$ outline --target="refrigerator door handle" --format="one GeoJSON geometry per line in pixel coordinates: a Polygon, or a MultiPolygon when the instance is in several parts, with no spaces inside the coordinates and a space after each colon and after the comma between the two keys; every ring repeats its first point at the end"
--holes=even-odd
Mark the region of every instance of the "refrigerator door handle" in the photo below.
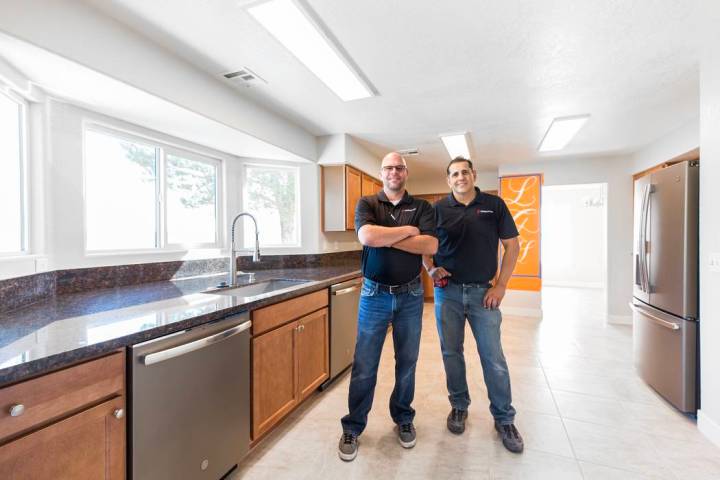
{"type": "Polygon", "coordinates": [[[643,265],[643,282],[644,280],[643,291],[646,293],[651,293],[651,287],[649,281],[648,247],[647,231],[650,203],[650,196],[654,189],[652,183],[645,186],[643,198],[643,214],[641,220],[641,261],[643,265]]]}
{"type": "Polygon", "coordinates": [[[672,322],[667,321],[656,316],[651,313],[647,310],[631,302],[630,301],[629,305],[631,309],[649,318],[659,325],[668,329],[673,330],[679,330],[680,326],[672,322]]]}
{"type": "Polygon", "coordinates": [[[638,254],[638,264],[640,287],[641,291],[646,292],[645,285],[645,260],[644,245],[645,247],[644,231],[647,194],[646,196],[647,186],[643,188],[640,212],[640,218],[638,228],[637,248],[638,254]]]}

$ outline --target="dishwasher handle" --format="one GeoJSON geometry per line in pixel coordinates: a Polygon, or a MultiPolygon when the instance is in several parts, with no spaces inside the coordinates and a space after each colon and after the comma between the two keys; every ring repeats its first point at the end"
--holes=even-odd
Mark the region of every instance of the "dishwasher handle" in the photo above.
{"type": "Polygon", "coordinates": [[[150,365],[159,363],[206,347],[215,344],[232,337],[250,328],[252,323],[250,320],[241,324],[207,337],[203,338],[181,345],[157,352],[146,355],[140,359],[144,365],[150,365]]]}
{"type": "Polygon", "coordinates": [[[340,289],[342,290],[333,291],[332,294],[333,295],[337,296],[346,294],[359,290],[360,286],[356,285],[348,288],[340,289]]]}

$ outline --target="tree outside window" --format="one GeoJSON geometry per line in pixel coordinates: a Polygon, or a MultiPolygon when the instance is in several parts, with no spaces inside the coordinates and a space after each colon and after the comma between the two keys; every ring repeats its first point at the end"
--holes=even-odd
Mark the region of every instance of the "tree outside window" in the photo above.
{"type": "MultiPolygon", "coordinates": [[[[298,171],[297,167],[273,166],[247,165],[245,169],[244,200],[245,210],[251,213],[257,218],[260,235],[260,244],[266,246],[297,246],[299,242],[298,208],[299,204],[298,197],[298,171]]],[[[244,225],[244,244],[247,249],[254,245],[254,231],[250,220],[246,219],[244,225]]]]}

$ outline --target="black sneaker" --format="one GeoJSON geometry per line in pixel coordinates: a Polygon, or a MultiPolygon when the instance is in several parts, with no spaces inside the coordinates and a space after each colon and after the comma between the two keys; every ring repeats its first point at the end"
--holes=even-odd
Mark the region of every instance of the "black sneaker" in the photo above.
{"type": "Polygon", "coordinates": [[[398,426],[398,439],[401,445],[405,448],[411,448],[415,446],[416,442],[416,433],[414,425],[411,423],[407,423],[398,426]]]}
{"type": "Polygon", "coordinates": [[[350,461],[354,460],[357,455],[358,447],[358,441],[357,436],[351,433],[344,432],[339,441],[339,449],[338,453],[340,458],[345,461],[350,461]]]}
{"type": "Polygon", "coordinates": [[[452,433],[457,434],[462,434],[465,429],[465,422],[467,418],[468,414],[467,410],[463,410],[452,408],[447,418],[447,427],[452,433]]]}
{"type": "Polygon", "coordinates": [[[501,425],[495,421],[495,428],[499,433],[502,439],[503,445],[510,451],[514,453],[522,453],[524,446],[524,442],[516,427],[512,424],[501,425]]]}

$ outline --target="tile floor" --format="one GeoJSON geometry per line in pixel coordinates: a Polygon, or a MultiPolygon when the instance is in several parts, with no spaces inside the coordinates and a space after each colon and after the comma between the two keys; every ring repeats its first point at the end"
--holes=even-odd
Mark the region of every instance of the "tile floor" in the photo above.
{"type": "Polygon", "coordinates": [[[526,442],[525,453],[516,456],[505,450],[494,432],[479,360],[468,329],[465,351],[472,402],[466,432],[457,437],[446,430],[445,419],[449,409],[432,305],[426,302],[420,357],[417,370],[415,403],[418,444],[408,451],[399,446],[386,405],[393,386],[393,359],[391,339],[385,343],[373,408],[366,431],[360,438],[359,456],[352,463],[341,462],[336,453],[340,429],[339,418],[345,413],[349,375],[344,376],[325,392],[316,394],[252,451],[231,480],[244,479],[457,479],[669,479],[720,479],[720,450],[698,432],[694,421],[676,412],[639,379],[632,368],[632,332],[629,326],[606,326],[602,294],[599,290],[547,288],[543,291],[544,320],[505,316],[503,324],[503,344],[511,373],[514,403],[518,411],[516,423],[526,442]]]}

